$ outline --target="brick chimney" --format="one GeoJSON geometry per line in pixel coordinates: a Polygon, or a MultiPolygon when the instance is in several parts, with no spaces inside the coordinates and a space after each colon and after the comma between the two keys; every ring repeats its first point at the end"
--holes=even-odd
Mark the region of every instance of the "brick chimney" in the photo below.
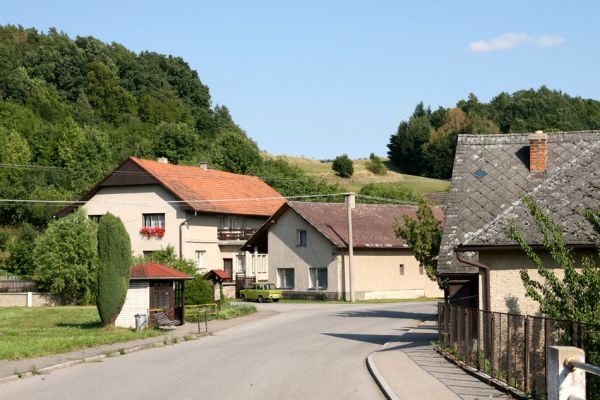
{"type": "Polygon", "coordinates": [[[206,171],[208,170],[208,163],[206,162],[199,162],[198,166],[203,170],[206,171]]]}
{"type": "Polygon", "coordinates": [[[529,135],[530,149],[530,175],[537,177],[541,177],[545,175],[547,164],[548,151],[547,148],[547,142],[548,136],[540,130],[534,133],[529,135]]]}

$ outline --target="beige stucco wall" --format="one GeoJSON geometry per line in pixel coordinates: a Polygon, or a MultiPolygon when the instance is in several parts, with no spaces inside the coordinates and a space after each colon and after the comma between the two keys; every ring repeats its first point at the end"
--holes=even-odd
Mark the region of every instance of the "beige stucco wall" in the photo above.
{"type": "Polygon", "coordinates": [[[309,267],[320,267],[328,269],[328,285],[327,292],[339,292],[339,272],[336,248],[315,229],[295,213],[288,211],[282,215],[269,231],[268,236],[269,271],[268,280],[273,283],[277,284],[277,268],[294,268],[294,291],[307,291],[309,287],[309,267]],[[297,229],[307,229],[307,247],[297,247],[297,229]]]}
{"type": "MultiPolygon", "coordinates": [[[[480,262],[490,267],[490,302],[492,311],[532,315],[539,315],[539,307],[538,303],[527,297],[520,276],[520,270],[526,267],[532,279],[542,281],[536,270],[525,254],[518,250],[513,251],[479,252],[479,258],[480,262]]],[[[562,270],[557,269],[557,265],[546,252],[537,253],[545,266],[552,269],[559,278],[563,276],[562,270]]],[[[484,289],[483,280],[480,278],[480,298],[484,297],[484,289]]],[[[578,256],[593,256],[593,252],[578,252],[578,256]]]]}
{"type": "MultiPolygon", "coordinates": [[[[443,297],[443,291],[439,289],[437,283],[429,279],[424,271],[420,274],[418,262],[410,250],[406,249],[375,249],[369,250],[359,249],[354,252],[353,270],[354,272],[355,298],[359,300],[366,299],[430,297],[443,297]],[[404,264],[404,274],[400,273],[400,264],[404,264]]],[[[343,264],[347,272],[348,266],[348,257],[346,253],[343,257],[343,264]]],[[[349,281],[347,281],[345,290],[349,291],[349,281]]]]}
{"type": "MultiPolygon", "coordinates": [[[[328,271],[328,286],[326,291],[337,293],[339,298],[344,298],[349,291],[348,266],[348,256],[339,254],[338,249],[326,238],[294,212],[288,211],[282,215],[269,231],[269,281],[277,284],[277,268],[294,268],[294,291],[309,291],[309,267],[326,267],[328,271]],[[297,247],[297,229],[307,229],[307,247],[297,247]]],[[[410,251],[403,249],[374,249],[370,250],[355,250],[353,264],[356,299],[397,298],[411,298],[424,296],[433,297],[440,297],[444,295],[436,283],[428,279],[425,273],[419,275],[419,264],[410,251]],[[400,275],[400,264],[404,264],[404,275],[400,275]]]]}
{"type": "MultiPolygon", "coordinates": [[[[181,228],[181,234],[183,242],[182,248],[183,258],[194,260],[196,251],[206,251],[206,270],[224,268],[223,258],[233,258],[234,275],[236,271],[236,256],[240,254],[245,256],[247,274],[251,275],[248,267],[251,265],[251,254],[239,250],[243,242],[220,244],[217,234],[218,226],[218,214],[201,213],[195,216],[193,212],[181,210],[176,204],[172,205],[168,201],[176,200],[174,196],[159,185],[145,185],[141,186],[123,186],[102,188],[86,203],[85,207],[88,215],[102,215],[109,212],[121,218],[131,238],[132,250],[135,255],[142,255],[144,251],[156,251],[171,245],[179,255],[180,225],[187,220],[181,228]],[[160,239],[155,238],[147,239],[141,236],[139,232],[143,225],[143,214],[150,213],[165,213],[165,236],[160,239]]],[[[246,228],[258,228],[266,221],[267,217],[244,216],[246,228]]],[[[266,279],[266,272],[256,277],[266,279]]]]}
{"type": "Polygon", "coordinates": [[[150,296],[149,285],[149,281],[130,281],[125,301],[121,311],[114,324],[119,327],[130,328],[135,328],[135,314],[148,314],[150,296]]]}

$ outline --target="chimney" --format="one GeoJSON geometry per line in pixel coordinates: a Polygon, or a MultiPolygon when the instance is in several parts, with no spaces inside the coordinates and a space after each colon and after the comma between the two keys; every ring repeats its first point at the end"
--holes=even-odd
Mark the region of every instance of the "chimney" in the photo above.
{"type": "Polygon", "coordinates": [[[547,164],[547,155],[548,157],[547,143],[548,135],[539,130],[534,133],[529,135],[530,151],[530,174],[535,177],[541,177],[545,175],[547,164]]]}
{"type": "Polygon", "coordinates": [[[164,164],[169,164],[168,158],[164,157],[159,157],[157,160],[157,162],[164,164]]]}
{"type": "Polygon", "coordinates": [[[205,171],[209,170],[208,169],[208,163],[206,162],[200,162],[198,165],[200,169],[204,170],[205,171]]]}

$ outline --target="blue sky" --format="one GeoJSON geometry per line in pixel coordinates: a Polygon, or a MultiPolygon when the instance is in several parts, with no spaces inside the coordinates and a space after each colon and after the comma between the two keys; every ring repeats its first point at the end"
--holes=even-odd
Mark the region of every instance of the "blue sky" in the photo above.
{"type": "Polygon", "coordinates": [[[265,150],[274,154],[302,155],[317,158],[332,158],[344,152],[354,158],[367,157],[371,151],[384,156],[390,134],[394,133],[399,122],[409,116],[417,102],[422,101],[436,109],[437,105],[451,106],[472,92],[485,102],[503,90],[509,92],[543,85],[582,97],[600,98],[600,23],[600,2],[518,1],[307,1],[106,1],[1,1],[0,24],[19,24],[45,31],[52,26],[72,36],[91,35],[108,42],[118,42],[135,51],[150,50],[183,57],[209,86],[214,104],[227,104],[237,123],[265,150]]]}

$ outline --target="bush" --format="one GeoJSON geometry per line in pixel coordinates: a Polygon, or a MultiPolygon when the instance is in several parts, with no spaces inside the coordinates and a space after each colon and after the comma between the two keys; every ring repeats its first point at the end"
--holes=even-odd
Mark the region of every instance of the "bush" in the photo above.
{"type": "Polygon", "coordinates": [[[207,280],[202,277],[203,276],[195,273],[194,279],[185,282],[185,303],[188,305],[194,305],[212,303],[214,302],[214,290],[212,284],[207,280]]]}
{"type": "Polygon", "coordinates": [[[353,174],[354,171],[353,166],[353,161],[346,155],[348,154],[343,154],[343,155],[336,157],[332,164],[332,168],[336,173],[339,176],[343,178],[350,178],[353,174]]]}
{"type": "Polygon", "coordinates": [[[21,277],[31,277],[34,273],[34,263],[33,252],[35,245],[35,241],[39,235],[32,225],[28,224],[25,224],[19,229],[17,239],[7,247],[11,257],[7,260],[7,270],[21,277]]]}
{"type": "Polygon", "coordinates": [[[58,295],[66,302],[80,305],[93,303],[95,296],[96,278],[98,257],[97,248],[97,224],[88,218],[83,208],[66,217],[50,222],[46,231],[36,240],[33,255],[35,269],[33,278],[41,289],[58,295]]]}
{"type": "Polygon", "coordinates": [[[98,256],[97,293],[97,309],[104,326],[113,325],[124,304],[129,284],[131,265],[131,245],[129,236],[120,218],[108,213],[101,218],[98,227],[98,256]]]}
{"type": "Polygon", "coordinates": [[[387,170],[380,157],[379,157],[373,153],[371,153],[369,157],[369,161],[370,160],[367,164],[367,169],[373,173],[377,175],[385,175],[387,174],[387,170]]]}
{"type": "MultiPolygon", "coordinates": [[[[395,183],[371,183],[362,187],[359,193],[361,195],[369,196],[401,201],[412,202],[417,200],[417,196],[413,193],[411,189],[401,184],[395,183]]],[[[381,203],[385,204],[390,202],[362,198],[361,201],[368,203],[381,203]]]]}

